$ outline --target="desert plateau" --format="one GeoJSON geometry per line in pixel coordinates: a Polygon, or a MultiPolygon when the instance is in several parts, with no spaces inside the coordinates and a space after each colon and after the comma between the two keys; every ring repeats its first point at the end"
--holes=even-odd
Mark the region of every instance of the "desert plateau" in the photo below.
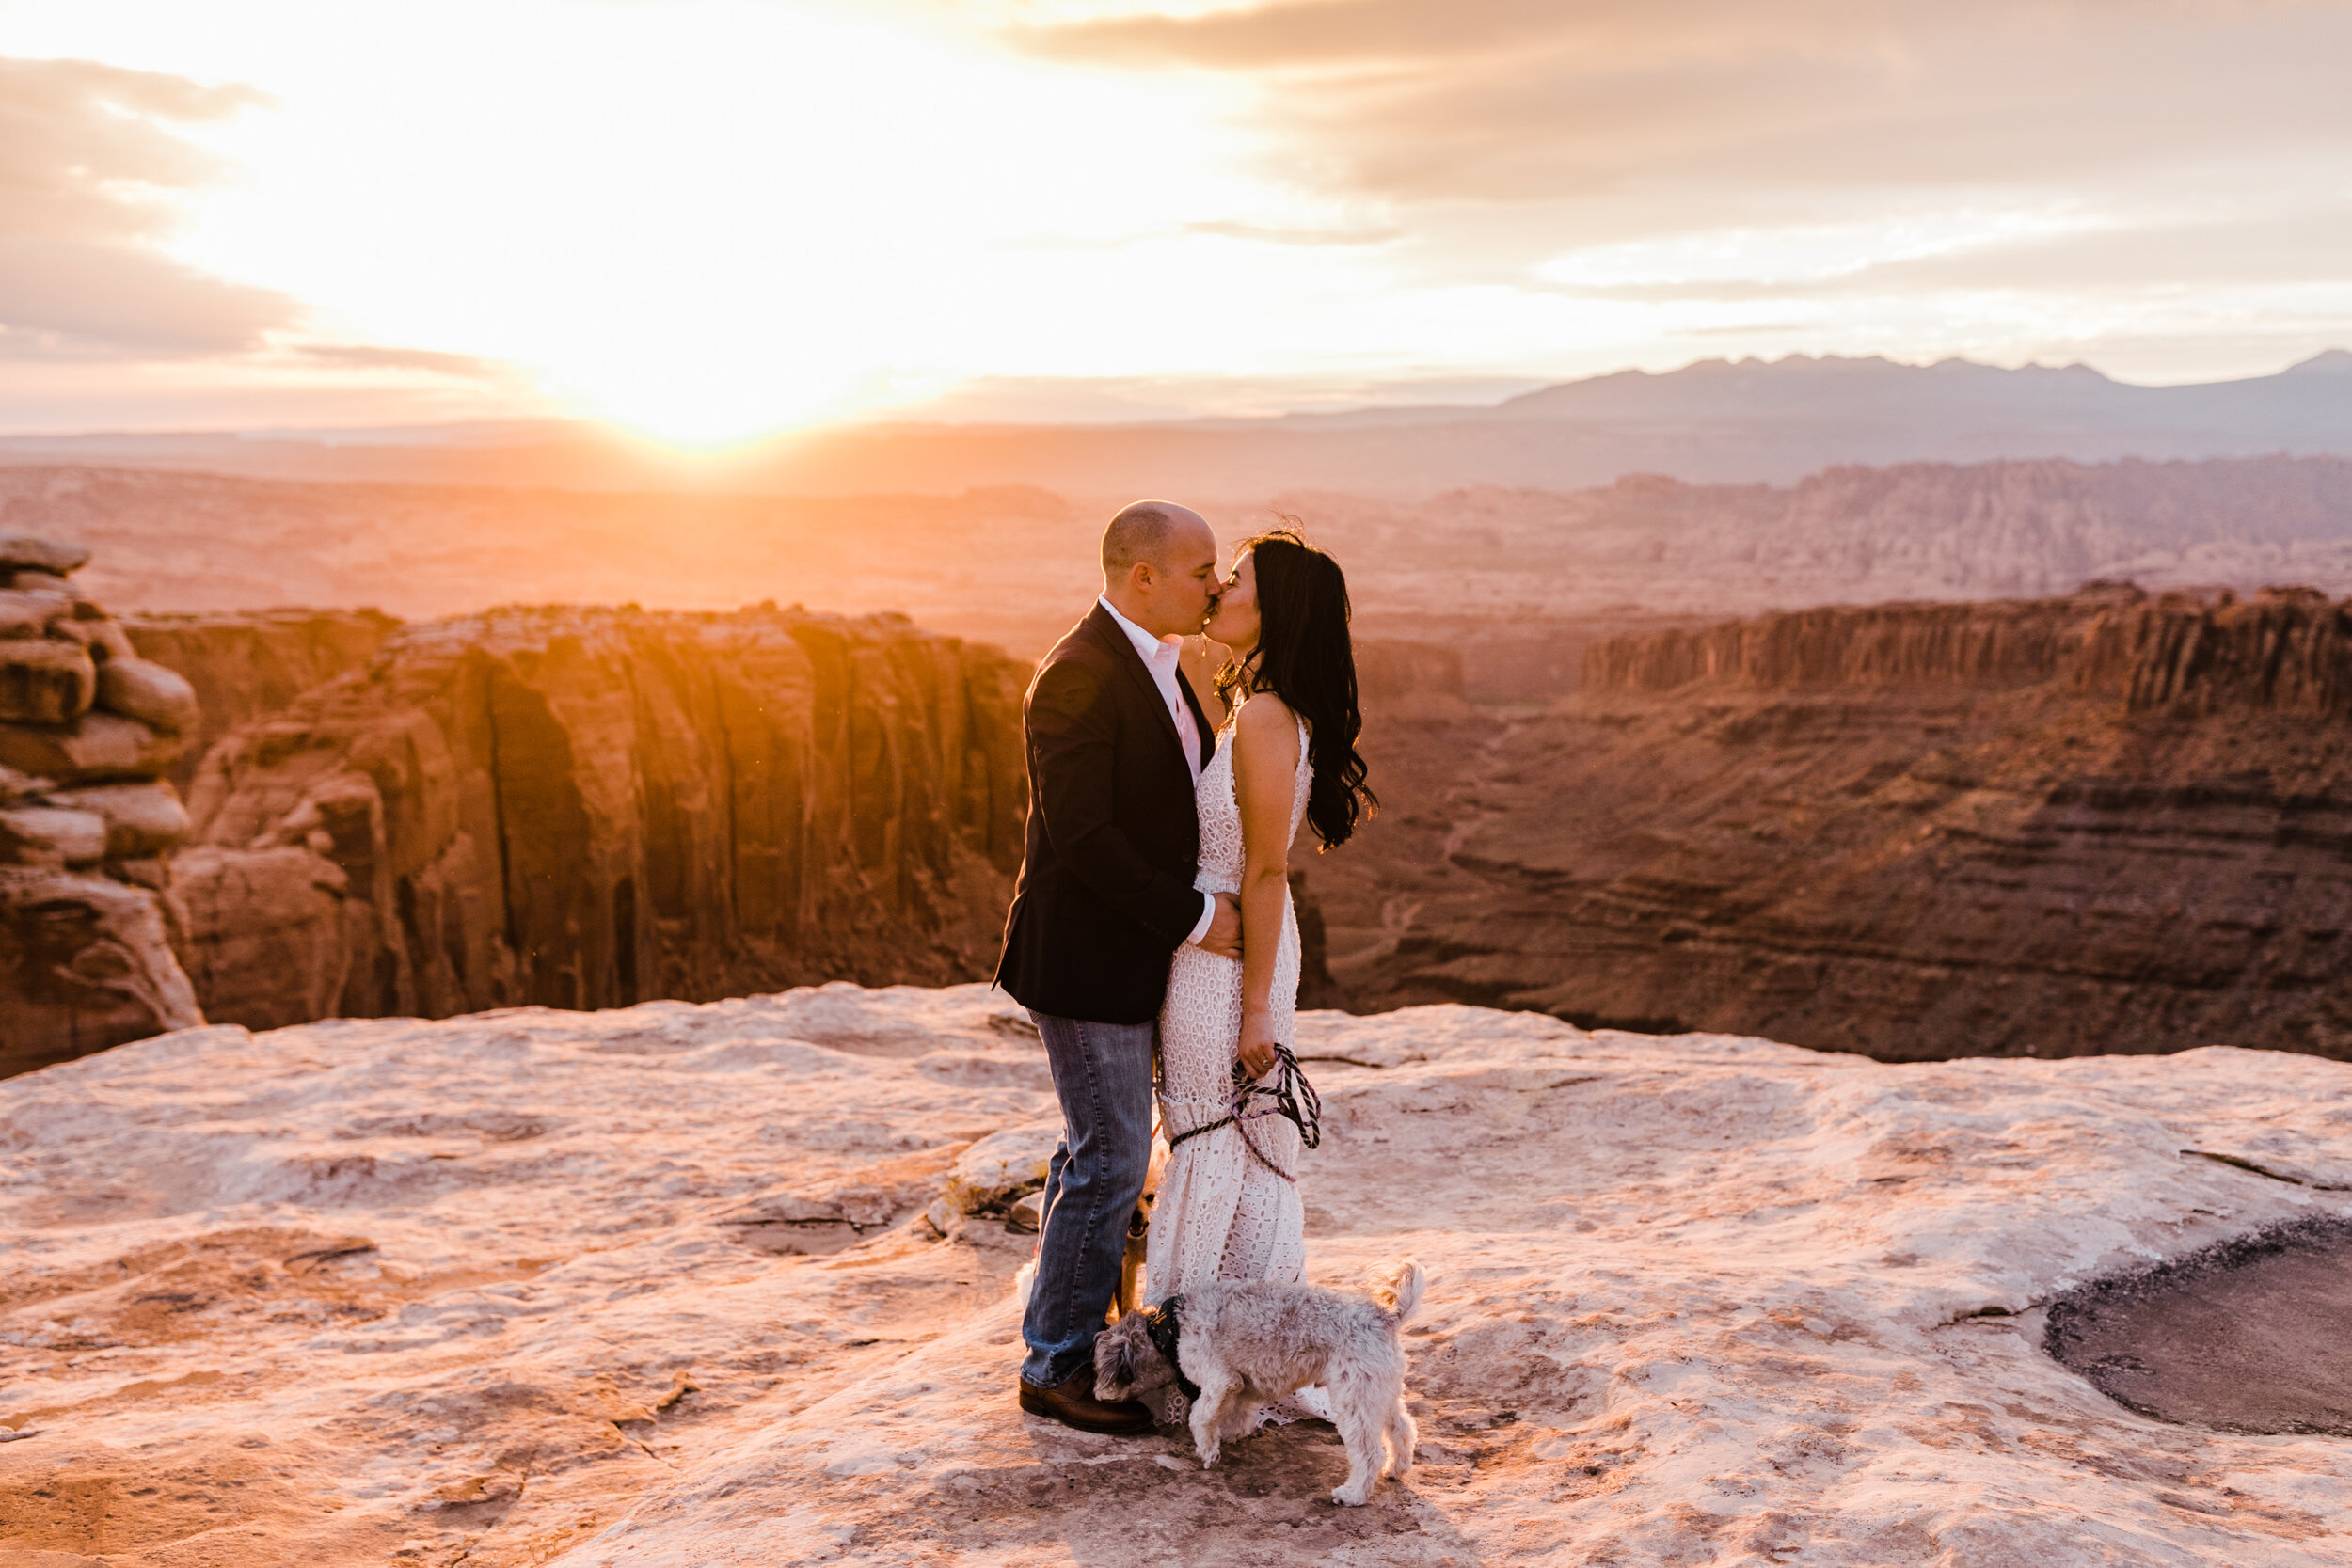
{"type": "Polygon", "coordinates": [[[1033,1185],[1060,1124],[1025,1017],[986,986],[867,990],[838,984],[723,1003],[182,1031],[0,1084],[10,1275],[0,1474],[9,1547],[40,1564],[1005,1562],[1650,1562],[2324,1564],[2344,1560],[2352,1405],[2341,1387],[2276,1435],[2176,1423],[2122,1405],[2044,1351],[2052,1310],[2090,1283],[2278,1226],[2352,1226],[2352,1068],[2311,1056],[2217,1048],[2179,1055],[1895,1065],[1725,1036],[1642,1037],[1457,1005],[1301,1018],[1299,1047],[1324,1086],[1327,1136],[1305,1175],[1316,1279],[1338,1284],[1404,1253],[1431,1271],[1429,1298],[1408,1331],[1420,1461],[1358,1511],[1324,1499],[1344,1465],[1329,1429],[1306,1422],[1247,1439],[1205,1473],[1179,1443],[1073,1433],[1012,1408],[1013,1275],[1030,1249],[1002,1215],[1008,1196],[1033,1185]]]}

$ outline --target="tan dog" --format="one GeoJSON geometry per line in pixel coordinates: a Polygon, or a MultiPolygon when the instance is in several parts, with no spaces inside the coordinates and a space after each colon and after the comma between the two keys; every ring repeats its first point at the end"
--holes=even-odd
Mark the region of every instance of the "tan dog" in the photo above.
{"type": "Polygon", "coordinates": [[[1112,1323],[1141,1307],[1141,1288],[1152,1207],[1169,1154],[1167,1144],[1155,1137],[1143,1192],[1128,1223],[1118,1290],[1106,1320],[1112,1323]]]}

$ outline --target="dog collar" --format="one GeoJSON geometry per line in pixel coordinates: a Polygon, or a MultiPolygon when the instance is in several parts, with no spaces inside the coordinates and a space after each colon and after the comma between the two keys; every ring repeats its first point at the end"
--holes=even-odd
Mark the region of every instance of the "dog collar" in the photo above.
{"type": "Polygon", "coordinates": [[[1200,1388],[1184,1372],[1179,1356],[1178,1346],[1181,1331],[1180,1313],[1183,1296],[1176,1293],[1147,1312],[1146,1331],[1155,1349],[1174,1371],[1179,1387],[1188,1401],[1198,1401],[1200,1388]]]}

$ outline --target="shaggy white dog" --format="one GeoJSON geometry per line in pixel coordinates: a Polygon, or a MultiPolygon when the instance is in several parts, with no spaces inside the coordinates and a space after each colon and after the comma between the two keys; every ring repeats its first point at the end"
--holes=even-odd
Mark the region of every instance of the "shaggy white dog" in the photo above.
{"type": "Polygon", "coordinates": [[[1096,1398],[1113,1403],[1170,1384],[1192,1384],[1190,1427],[1203,1467],[1215,1464],[1221,1442],[1248,1433],[1262,1406],[1312,1385],[1323,1389],[1349,1458],[1350,1473],[1331,1497],[1341,1505],[1363,1505],[1381,1473],[1401,1478],[1411,1465],[1418,1432],[1405,1403],[1406,1361],[1398,1332],[1423,1294],[1423,1272],[1408,1258],[1372,1281],[1368,1298],[1297,1284],[1263,1281],[1212,1283],[1121,1319],[1095,1340],[1096,1398]]]}

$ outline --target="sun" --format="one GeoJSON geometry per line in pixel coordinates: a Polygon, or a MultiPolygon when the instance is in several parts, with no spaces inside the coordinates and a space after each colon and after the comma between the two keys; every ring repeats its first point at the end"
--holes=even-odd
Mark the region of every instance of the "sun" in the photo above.
{"type": "Polygon", "coordinates": [[[678,456],[723,456],[804,427],[836,421],[860,412],[870,402],[866,385],[872,379],[850,367],[792,373],[792,369],[716,357],[709,359],[670,359],[608,374],[582,374],[576,366],[549,381],[559,403],[632,438],[678,456]]]}

